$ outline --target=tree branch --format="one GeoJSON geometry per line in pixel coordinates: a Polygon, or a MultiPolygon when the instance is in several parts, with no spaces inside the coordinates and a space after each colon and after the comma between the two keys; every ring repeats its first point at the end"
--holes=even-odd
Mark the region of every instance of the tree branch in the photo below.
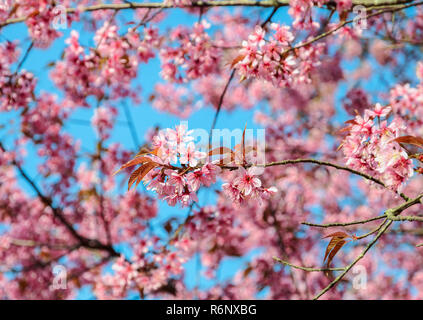
{"type": "MultiPolygon", "coordinates": [[[[388,187],[380,180],[369,175],[345,166],[340,165],[325,161],[309,158],[311,159],[293,159],[285,160],[263,164],[249,164],[245,166],[250,167],[254,166],[259,167],[263,167],[265,168],[274,166],[295,164],[304,163],[310,163],[318,165],[336,168],[336,169],[346,171],[351,173],[362,177],[383,187],[388,189],[388,187]]],[[[237,166],[226,166],[224,165],[220,167],[224,169],[234,170],[238,168],[237,166]]],[[[407,201],[411,199],[401,192],[399,195],[407,201]]]]}
{"type": "Polygon", "coordinates": [[[378,240],[389,227],[391,225],[392,221],[388,221],[388,223],[384,225],[384,226],[373,239],[366,247],[362,252],[351,264],[346,267],[342,273],[338,276],[326,287],[316,295],[313,299],[313,300],[317,300],[318,299],[324,294],[337,284],[349,271],[356,263],[364,257],[364,256],[370,249],[378,240]]]}
{"type": "Polygon", "coordinates": [[[335,223],[321,224],[317,224],[306,222],[302,222],[301,224],[314,227],[325,228],[331,227],[348,226],[352,225],[363,224],[374,221],[379,220],[383,218],[387,218],[385,214],[380,216],[371,218],[365,220],[361,220],[343,223],[335,223]]]}
{"type": "Polygon", "coordinates": [[[286,261],[282,260],[277,257],[273,257],[274,260],[280,263],[291,267],[297,269],[310,272],[332,271],[343,271],[346,269],[344,268],[320,268],[306,267],[298,266],[286,261]]]}
{"type": "Polygon", "coordinates": [[[394,221],[388,217],[395,217],[399,215],[403,211],[412,206],[416,204],[421,203],[421,199],[423,198],[423,194],[411,199],[400,205],[395,208],[389,209],[385,212],[388,218],[384,222],[381,226],[378,227],[379,231],[377,235],[373,239],[365,248],[359,256],[357,256],[355,260],[349,265],[345,269],[340,275],[336,278],[326,287],[313,298],[315,300],[319,299],[319,298],[338,283],[348,272],[359,260],[361,260],[370,249],[378,240],[385,232],[390,226],[394,221]]]}
{"type": "MultiPolygon", "coordinates": [[[[115,10],[117,11],[129,9],[154,9],[193,8],[222,7],[281,7],[289,5],[289,0],[264,0],[260,1],[254,0],[221,0],[219,1],[196,1],[188,5],[175,6],[172,4],[164,2],[155,2],[139,3],[135,2],[115,3],[105,4],[105,3],[77,8],[67,8],[66,13],[84,12],[89,12],[101,10],[115,10]]],[[[410,2],[413,0],[352,0],[353,6],[357,5],[361,5],[370,9],[381,8],[393,8],[400,7],[405,4],[410,2]]],[[[24,21],[29,17],[19,17],[15,18],[11,18],[0,24],[0,28],[12,24],[19,23],[24,21]]]]}
{"type": "MultiPolygon", "coordinates": [[[[102,243],[96,239],[90,239],[83,236],[78,233],[73,226],[65,217],[61,209],[53,205],[52,199],[44,195],[35,183],[24,170],[19,163],[12,159],[11,164],[17,169],[19,173],[35,192],[42,203],[48,207],[52,210],[53,214],[64,226],[73,237],[78,241],[81,246],[91,249],[102,250],[108,252],[112,256],[118,257],[120,254],[114,250],[114,249],[111,245],[107,245],[102,243]]],[[[7,151],[0,141],[0,148],[3,152],[7,152],[7,151]]]]}

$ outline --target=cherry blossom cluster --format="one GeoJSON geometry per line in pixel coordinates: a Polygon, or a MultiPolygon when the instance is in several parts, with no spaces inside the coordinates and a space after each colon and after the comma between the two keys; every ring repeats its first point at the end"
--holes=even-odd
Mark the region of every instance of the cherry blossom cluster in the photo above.
{"type": "Polygon", "coordinates": [[[197,150],[194,141],[193,130],[188,130],[187,125],[182,124],[175,126],[175,129],[167,129],[159,131],[157,135],[153,137],[152,145],[154,149],[157,149],[157,154],[163,164],[177,164],[178,162],[183,165],[194,167],[203,159],[206,157],[206,154],[197,150]]]}
{"type": "Polygon", "coordinates": [[[75,164],[75,157],[79,147],[79,143],[75,141],[69,134],[62,131],[63,121],[69,117],[69,111],[57,102],[57,97],[49,94],[44,94],[39,97],[35,108],[32,108],[22,116],[21,123],[21,129],[25,136],[39,146],[38,155],[47,159],[39,165],[39,172],[46,176],[53,175],[59,175],[63,183],[55,185],[55,188],[66,188],[70,186],[70,180],[73,174],[73,168],[75,164]],[[69,159],[64,162],[63,159],[69,159]]]}
{"type": "Polygon", "coordinates": [[[154,87],[154,93],[150,97],[153,107],[162,112],[167,112],[174,115],[178,116],[180,118],[187,118],[193,112],[198,109],[199,103],[194,103],[194,95],[185,87],[178,87],[171,83],[162,84],[160,83],[154,87]]]}
{"type": "Polygon", "coordinates": [[[113,107],[100,107],[95,110],[91,121],[93,126],[96,130],[97,133],[102,140],[105,140],[109,138],[111,129],[113,129],[114,125],[114,121],[117,115],[117,110],[113,107]]]}
{"type": "Polygon", "coordinates": [[[348,114],[354,116],[358,114],[364,114],[365,110],[369,108],[370,107],[370,103],[369,98],[365,91],[363,89],[359,88],[353,88],[347,92],[346,96],[346,100],[343,105],[344,109],[346,110],[348,114]]]}
{"type": "Polygon", "coordinates": [[[276,187],[264,188],[260,179],[257,175],[258,173],[258,167],[251,167],[246,170],[245,168],[241,166],[237,170],[235,178],[230,182],[223,184],[222,188],[224,192],[228,197],[236,206],[240,206],[250,200],[254,200],[263,203],[263,201],[268,199],[277,192],[276,187]]]}
{"type": "MultiPolygon", "coordinates": [[[[63,17],[59,17],[60,11],[57,6],[58,5],[69,6],[72,1],[68,0],[60,1],[60,3],[55,3],[49,0],[5,0],[0,3],[0,22],[4,22],[6,19],[21,17],[28,17],[25,21],[30,36],[36,47],[45,48],[49,47],[54,40],[61,36],[61,33],[56,30],[55,26],[55,22],[60,20],[63,17]]],[[[65,16],[63,21],[66,25],[69,17],[65,16]]]]}
{"type": "MultiPolygon", "coordinates": [[[[313,20],[313,10],[312,10],[314,6],[320,7],[329,2],[329,0],[291,0],[289,4],[290,6],[288,11],[290,15],[294,18],[293,26],[297,29],[316,29],[320,25],[318,21],[313,20]]],[[[350,9],[352,5],[352,0],[335,0],[337,12],[341,13],[350,9]]]]}
{"type": "Polygon", "coordinates": [[[408,83],[404,84],[398,84],[391,89],[389,93],[389,101],[393,111],[398,116],[408,119],[413,119],[406,122],[406,133],[412,135],[423,136],[423,86],[422,82],[423,78],[423,63],[419,61],[416,68],[416,75],[420,82],[417,86],[413,86],[408,83]]]}
{"type": "Polygon", "coordinates": [[[139,155],[122,167],[123,168],[139,163],[143,163],[141,167],[133,172],[134,178],[130,179],[129,187],[135,180],[137,174],[141,174],[143,167],[149,170],[147,175],[143,174],[142,178],[147,185],[147,189],[156,192],[160,198],[167,201],[169,205],[173,206],[179,203],[184,207],[198,200],[196,193],[202,186],[209,187],[216,182],[217,175],[222,171],[221,167],[228,166],[236,171],[227,178],[230,182],[222,185],[222,189],[235,206],[240,206],[252,199],[261,204],[278,190],[274,187],[264,188],[257,174],[264,169],[256,167],[243,168],[253,162],[256,156],[254,146],[245,146],[242,150],[242,144],[235,147],[233,151],[228,148],[218,153],[219,147],[210,151],[208,160],[213,156],[218,154],[224,157],[213,161],[205,161],[207,154],[196,149],[196,146],[193,141],[192,130],[188,131],[186,125],[182,124],[172,129],[162,130],[152,137],[152,143],[153,151],[148,154],[148,159],[139,155]],[[231,154],[225,157],[223,153],[227,153],[231,154]],[[174,166],[179,164],[183,167],[174,166]]]}
{"type": "Polygon", "coordinates": [[[183,265],[186,263],[192,254],[192,241],[186,237],[172,243],[173,248],[177,251],[164,250],[157,236],[152,238],[141,239],[138,244],[134,246],[134,254],[129,261],[123,256],[116,260],[112,267],[113,273],[102,274],[99,284],[95,289],[96,294],[102,299],[118,298],[124,298],[129,290],[136,290],[143,294],[170,294],[172,289],[171,279],[180,278],[184,271],[183,265]],[[151,252],[159,252],[154,254],[151,252]]]}
{"type": "Polygon", "coordinates": [[[218,71],[220,56],[219,49],[215,47],[206,31],[211,25],[204,20],[200,23],[195,23],[192,29],[183,26],[179,26],[171,31],[169,38],[171,42],[168,46],[163,47],[160,51],[160,57],[162,65],[162,69],[161,74],[164,79],[171,82],[181,83],[201,77],[218,71]]]}
{"type": "Polygon", "coordinates": [[[152,145],[157,156],[152,156],[152,159],[157,162],[160,166],[149,172],[145,179],[146,184],[148,184],[147,189],[155,191],[159,197],[167,201],[169,205],[173,206],[180,202],[182,206],[187,206],[193,201],[198,201],[196,193],[202,183],[208,187],[216,181],[216,176],[220,168],[211,163],[200,164],[206,157],[206,153],[197,150],[192,134],[194,130],[188,130],[186,125],[182,124],[177,126],[173,129],[160,130],[157,135],[153,137],[152,145]],[[171,164],[179,164],[183,166],[181,170],[171,164]],[[192,169],[194,171],[187,172],[192,169]]]}
{"type": "Polygon", "coordinates": [[[404,149],[397,143],[393,140],[398,137],[404,132],[406,128],[399,119],[395,119],[388,124],[388,120],[380,120],[390,113],[391,107],[384,107],[377,103],[373,109],[367,109],[363,117],[358,115],[351,123],[348,135],[343,142],[342,147],[346,160],[346,164],[350,167],[355,169],[375,176],[381,179],[386,185],[395,190],[399,190],[403,187],[405,182],[413,175],[413,163],[404,149]]]}
{"type": "MultiPolygon", "coordinates": [[[[36,14],[31,15],[26,21],[28,28],[29,33],[32,39],[34,39],[34,44],[36,47],[45,48],[49,47],[54,40],[62,35],[62,34],[55,29],[54,24],[63,17],[57,16],[60,12],[52,6],[43,7],[43,11],[36,14]]],[[[65,19],[64,24],[65,23],[67,27],[67,15],[65,15],[65,19]]]]}
{"type": "Polygon", "coordinates": [[[36,85],[36,79],[32,73],[25,70],[12,71],[10,66],[18,60],[20,51],[16,42],[5,42],[0,44],[0,90],[1,94],[0,101],[0,110],[9,110],[28,107],[28,105],[33,99],[34,90],[36,85]]]}
{"type": "Polygon", "coordinates": [[[242,78],[258,78],[266,80],[280,87],[289,87],[295,84],[307,83],[311,81],[310,74],[320,63],[320,57],[323,53],[324,47],[323,43],[316,44],[312,46],[304,46],[294,50],[290,46],[295,37],[288,26],[272,23],[270,28],[273,32],[267,40],[266,37],[266,32],[261,26],[256,26],[253,34],[243,41],[239,56],[234,61],[234,65],[239,74],[242,78]]]}
{"type": "MultiPolygon", "coordinates": [[[[393,88],[390,92],[390,102],[392,106],[393,111],[403,116],[407,115],[415,117],[418,123],[414,123],[418,125],[422,119],[423,113],[423,86],[413,87],[409,84],[405,84],[403,85],[399,84],[393,88]]],[[[409,124],[413,125],[413,123],[409,124]]]]}
{"type": "Polygon", "coordinates": [[[79,42],[79,34],[73,29],[70,38],[65,41],[69,46],[65,49],[64,58],[56,64],[51,76],[56,85],[64,91],[68,97],[73,99],[76,104],[86,105],[85,96],[93,95],[99,99],[105,96],[107,87],[111,89],[110,100],[129,96],[135,98],[136,94],[130,87],[130,80],[136,78],[139,64],[148,62],[154,55],[154,50],[159,42],[158,29],[150,28],[144,28],[142,35],[134,28],[129,30],[123,37],[117,33],[117,26],[106,23],[96,33],[94,40],[97,47],[87,52],[79,42]]]}

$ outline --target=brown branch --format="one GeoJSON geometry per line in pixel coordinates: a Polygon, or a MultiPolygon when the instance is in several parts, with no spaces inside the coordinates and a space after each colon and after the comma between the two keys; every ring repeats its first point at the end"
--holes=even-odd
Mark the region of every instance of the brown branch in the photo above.
{"type": "Polygon", "coordinates": [[[317,300],[318,299],[338,283],[349,271],[359,260],[361,260],[370,249],[378,240],[384,233],[389,227],[391,225],[392,221],[388,221],[384,226],[373,239],[365,248],[362,252],[351,264],[346,267],[342,273],[338,276],[326,287],[316,295],[313,299],[313,300],[317,300]]]}
{"type": "MultiPolygon", "coordinates": [[[[62,209],[54,206],[52,199],[44,195],[39,188],[26,172],[16,160],[12,160],[11,163],[18,171],[19,173],[35,192],[42,203],[51,209],[55,218],[57,218],[74,238],[78,241],[80,246],[91,249],[101,250],[108,252],[112,256],[118,257],[120,254],[114,250],[114,249],[111,245],[107,245],[102,243],[96,239],[87,238],[81,235],[77,232],[73,226],[65,217],[63,213],[62,209]]],[[[3,152],[7,152],[7,151],[0,141],[0,148],[3,152]]]]}
{"type": "Polygon", "coordinates": [[[25,239],[19,239],[13,238],[9,240],[11,245],[26,247],[46,247],[53,250],[71,250],[76,247],[63,244],[54,244],[39,242],[33,240],[25,239]]]}
{"type": "Polygon", "coordinates": [[[423,222],[423,217],[419,216],[400,216],[398,217],[391,217],[387,218],[390,220],[397,221],[412,221],[423,222]]]}
{"type": "MultiPolygon", "coordinates": [[[[304,163],[310,163],[323,166],[332,167],[336,169],[349,172],[356,175],[360,176],[385,188],[388,188],[382,181],[369,175],[356,170],[352,169],[348,167],[329,162],[315,159],[288,159],[290,160],[285,160],[263,164],[249,164],[245,167],[250,167],[254,166],[259,167],[263,167],[265,168],[274,166],[295,164],[304,163]]],[[[222,165],[221,168],[225,169],[234,170],[238,168],[238,166],[230,166],[222,165]]],[[[405,201],[411,200],[405,194],[401,193],[400,195],[405,201]]]]}
{"type": "Polygon", "coordinates": [[[363,239],[377,232],[381,229],[388,219],[385,219],[379,226],[370,231],[363,235],[356,237],[354,238],[357,240],[363,239]]]}
{"type": "MultiPolygon", "coordinates": [[[[352,19],[348,20],[342,22],[332,29],[326,32],[322,33],[315,37],[307,41],[301,43],[295,46],[285,50],[281,55],[283,57],[290,52],[297,49],[307,46],[324,38],[334,33],[345,26],[355,21],[356,17],[352,19]]],[[[416,6],[423,5],[423,1],[412,3],[414,2],[408,3],[411,1],[407,1],[395,6],[376,6],[378,5],[368,7],[366,10],[381,9],[377,11],[366,16],[366,19],[380,15],[384,13],[400,11],[401,10],[416,6]],[[388,7],[385,9],[383,8],[388,7]]]]}
{"type": "Polygon", "coordinates": [[[359,256],[357,256],[355,260],[348,265],[342,273],[337,277],[326,287],[315,296],[314,300],[318,299],[324,294],[337,284],[348,272],[358,261],[362,259],[365,255],[378,240],[386,231],[390,226],[393,222],[393,220],[390,220],[389,217],[394,217],[398,216],[402,212],[413,205],[421,203],[421,199],[423,198],[423,194],[411,199],[396,207],[391,209],[386,210],[386,214],[388,218],[384,221],[382,225],[378,228],[379,232],[373,239],[365,248],[359,256]]]}
{"type": "MultiPolygon", "coordinates": [[[[219,100],[213,120],[209,135],[209,145],[211,145],[212,141],[212,132],[216,125],[218,116],[220,113],[223,103],[224,98],[229,87],[229,86],[233,79],[235,75],[235,69],[233,69],[230,74],[230,75],[222,92],[219,98],[219,100]]],[[[272,11],[268,17],[264,21],[261,25],[262,28],[266,26],[266,24],[270,22],[272,18],[276,13],[279,7],[277,5],[272,11]]]]}
{"type": "MultiPolygon", "coordinates": [[[[254,0],[222,0],[218,1],[196,1],[188,5],[175,6],[172,4],[164,2],[155,2],[139,3],[135,2],[115,3],[111,3],[107,4],[103,3],[95,5],[76,8],[67,8],[66,13],[89,12],[103,10],[115,10],[117,11],[129,9],[138,9],[142,8],[149,9],[162,9],[185,8],[227,7],[275,7],[277,8],[289,5],[289,0],[264,0],[260,1],[254,0]]],[[[381,8],[393,8],[401,6],[412,1],[410,0],[352,0],[353,6],[358,5],[364,6],[370,9],[381,8]]],[[[25,16],[8,19],[4,23],[0,24],[0,28],[12,24],[19,23],[25,21],[28,17],[25,16]]]]}
{"type": "Polygon", "coordinates": [[[352,225],[363,224],[374,221],[379,220],[383,218],[387,218],[385,214],[380,216],[371,218],[365,220],[361,220],[343,223],[334,223],[322,224],[318,224],[306,222],[302,222],[301,224],[314,227],[325,228],[331,227],[348,226],[352,225]]]}
{"type": "Polygon", "coordinates": [[[291,267],[297,269],[310,272],[314,272],[331,271],[343,271],[346,269],[344,268],[322,268],[306,267],[298,266],[286,261],[282,260],[281,259],[277,257],[273,257],[274,260],[280,263],[291,267]]]}
{"type": "Polygon", "coordinates": [[[401,209],[400,213],[401,212],[410,207],[416,204],[420,204],[422,203],[423,193],[415,198],[403,204],[396,208],[386,210],[387,219],[391,220],[392,221],[416,221],[423,222],[423,217],[415,216],[399,216],[398,210],[401,209]]]}

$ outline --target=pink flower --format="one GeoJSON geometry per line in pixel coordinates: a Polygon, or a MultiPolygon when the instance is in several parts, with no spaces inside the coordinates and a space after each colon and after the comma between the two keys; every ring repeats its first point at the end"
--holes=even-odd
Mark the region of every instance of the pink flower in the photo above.
{"type": "Polygon", "coordinates": [[[390,106],[384,107],[379,103],[376,103],[374,109],[372,110],[367,110],[367,115],[370,117],[385,117],[390,113],[392,109],[390,106]]]}
{"type": "Polygon", "coordinates": [[[164,146],[159,149],[158,154],[158,155],[163,162],[169,164],[169,163],[174,164],[177,162],[177,150],[172,146],[166,143],[164,146]]]}
{"type": "Polygon", "coordinates": [[[265,44],[265,40],[264,39],[265,33],[264,29],[259,26],[256,26],[253,34],[250,35],[248,39],[249,39],[250,42],[260,47],[264,45],[265,44]]]}
{"type": "Polygon", "coordinates": [[[93,186],[93,184],[100,182],[97,176],[96,171],[88,169],[85,163],[83,163],[78,169],[77,173],[77,177],[78,181],[81,185],[81,189],[86,190],[87,190],[93,186]]]}
{"type": "Polygon", "coordinates": [[[166,139],[166,135],[164,131],[162,130],[160,130],[157,135],[156,134],[153,138],[152,144],[153,148],[160,148],[165,146],[167,141],[166,139]]]}
{"type": "Polygon", "coordinates": [[[102,139],[107,139],[110,135],[110,131],[113,127],[114,123],[114,121],[117,115],[117,111],[115,108],[109,107],[98,107],[94,112],[94,114],[91,121],[93,126],[95,127],[98,134],[102,139]]]}
{"type": "Polygon", "coordinates": [[[195,192],[189,191],[190,190],[185,190],[183,194],[181,196],[180,201],[182,206],[184,207],[188,206],[193,202],[198,202],[198,198],[195,192]]]}
{"type": "Polygon", "coordinates": [[[203,174],[202,181],[203,184],[207,187],[216,182],[217,173],[218,175],[221,171],[221,168],[216,165],[212,163],[208,162],[203,166],[201,170],[203,174]]]}
{"type": "Polygon", "coordinates": [[[264,199],[268,199],[272,196],[278,191],[276,187],[273,186],[269,188],[264,188],[263,187],[262,196],[264,199]]]}
{"type": "Polygon", "coordinates": [[[188,129],[186,125],[177,125],[174,130],[172,129],[167,129],[167,138],[169,142],[169,143],[174,144],[179,148],[185,143],[187,143],[195,139],[191,136],[191,135],[193,131],[192,130],[188,131],[188,129]]]}
{"type": "Polygon", "coordinates": [[[244,167],[239,167],[238,172],[238,176],[239,177],[235,178],[234,183],[237,187],[243,194],[247,196],[248,195],[256,188],[260,187],[261,185],[261,180],[255,176],[257,169],[256,167],[252,167],[247,170],[246,171],[244,167]]]}
{"type": "Polygon", "coordinates": [[[294,36],[290,30],[291,29],[287,26],[281,25],[276,23],[272,23],[271,25],[271,29],[275,30],[274,38],[283,45],[286,46],[290,44],[294,39],[294,36]]]}
{"type": "Polygon", "coordinates": [[[179,195],[181,195],[186,185],[186,181],[184,176],[174,171],[172,172],[171,173],[169,179],[169,184],[170,184],[175,187],[176,191],[179,195]]]}
{"type": "Polygon", "coordinates": [[[191,191],[195,192],[196,191],[200,188],[201,184],[204,179],[203,173],[201,169],[197,169],[199,170],[196,170],[187,174],[187,183],[191,191]]]}
{"type": "Polygon", "coordinates": [[[393,141],[397,137],[401,136],[401,132],[403,132],[407,129],[399,118],[395,118],[389,125],[387,120],[381,121],[377,126],[368,118],[373,116],[384,117],[391,111],[390,107],[383,107],[378,103],[373,110],[365,110],[365,114],[364,118],[357,116],[354,124],[350,133],[345,139],[343,145],[343,150],[346,157],[346,162],[348,166],[363,172],[369,173],[373,176],[380,179],[388,186],[394,190],[399,191],[404,184],[413,174],[413,163],[401,146],[393,141]]]}
{"type": "Polygon", "coordinates": [[[223,192],[227,195],[230,200],[235,202],[239,202],[241,195],[240,191],[238,188],[238,187],[231,183],[226,183],[222,185],[222,188],[223,192]]]}
{"type": "Polygon", "coordinates": [[[352,127],[351,132],[359,134],[363,134],[368,135],[370,134],[372,130],[373,122],[369,117],[368,115],[365,115],[364,118],[360,116],[357,116],[355,119],[355,123],[352,127]]]}
{"type": "Polygon", "coordinates": [[[166,200],[169,206],[174,206],[180,201],[181,197],[176,193],[174,194],[172,194],[168,196],[164,197],[164,200],[166,200]]]}
{"type": "Polygon", "coordinates": [[[182,146],[180,149],[180,163],[183,164],[187,164],[191,167],[193,167],[197,166],[198,162],[206,157],[206,153],[195,150],[195,145],[192,141],[188,143],[186,147],[182,146]]]}

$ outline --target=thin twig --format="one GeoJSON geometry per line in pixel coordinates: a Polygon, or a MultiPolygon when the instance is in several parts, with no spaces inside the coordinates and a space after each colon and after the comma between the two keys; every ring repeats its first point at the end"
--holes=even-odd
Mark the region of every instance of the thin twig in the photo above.
{"type": "Polygon", "coordinates": [[[281,259],[277,257],[273,257],[274,260],[280,263],[291,267],[297,269],[310,272],[314,272],[331,271],[343,271],[346,269],[344,268],[322,268],[306,267],[298,266],[286,261],[282,260],[281,259]]]}
{"type": "Polygon", "coordinates": [[[314,300],[318,299],[324,294],[337,284],[348,272],[359,260],[361,260],[370,249],[386,231],[390,226],[393,222],[393,220],[389,220],[389,217],[393,217],[398,216],[402,212],[413,205],[421,203],[421,199],[423,198],[423,194],[411,199],[396,207],[391,209],[386,210],[385,212],[388,218],[383,222],[377,235],[373,239],[365,248],[360,255],[356,257],[356,258],[351,264],[347,266],[343,272],[337,277],[326,287],[315,296],[314,300]]]}
{"type": "MultiPolygon", "coordinates": [[[[37,195],[41,202],[52,210],[53,215],[60,221],[69,232],[79,243],[82,246],[90,249],[103,250],[107,252],[111,255],[117,257],[121,255],[114,250],[113,246],[104,244],[96,239],[87,238],[79,234],[73,226],[65,217],[61,208],[59,208],[53,205],[53,200],[43,194],[39,188],[26,172],[16,160],[12,160],[11,163],[18,171],[19,173],[24,179],[31,187],[37,195]]],[[[0,141],[0,148],[3,152],[7,152],[7,151],[0,141]]]]}
{"type": "MultiPolygon", "coordinates": [[[[304,163],[310,163],[318,165],[336,168],[336,169],[346,171],[351,173],[362,177],[370,181],[387,188],[387,186],[380,180],[367,174],[361,172],[348,167],[329,162],[310,158],[311,159],[291,159],[274,162],[263,164],[249,164],[245,167],[257,166],[255,167],[263,167],[265,168],[274,166],[295,164],[304,163]]],[[[222,168],[225,169],[234,170],[238,168],[238,166],[229,166],[223,165],[222,168]]],[[[400,195],[405,201],[411,200],[405,194],[401,193],[400,195]]]]}
{"type": "Polygon", "coordinates": [[[349,271],[356,263],[364,257],[364,256],[370,249],[378,240],[389,227],[391,225],[392,221],[388,221],[384,226],[374,238],[366,247],[362,252],[351,264],[346,267],[342,273],[338,276],[326,287],[316,295],[313,299],[313,300],[317,300],[318,299],[338,283],[349,271]]]}
{"type": "Polygon", "coordinates": [[[301,224],[314,227],[325,228],[331,227],[348,226],[352,225],[363,224],[374,221],[379,220],[383,218],[387,218],[385,214],[380,216],[371,218],[365,220],[361,220],[343,223],[334,223],[322,224],[318,224],[306,222],[302,222],[301,224]]]}
{"type": "Polygon", "coordinates": [[[360,240],[365,238],[377,232],[381,229],[388,219],[385,219],[379,226],[370,231],[363,235],[357,237],[356,235],[355,239],[357,240],[360,240]]]}
{"type": "Polygon", "coordinates": [[[138,152],[140,145],[140,143],[138,137],[137,131],[134,123],[132,115],[126,103],[125,101],[123,104],[125,114],[129,127],[130,132],[133,142],[134,146],[138,152]]]}
{"type": "MultiPolygon", "coordinates": [[[[264,0],[260,1],[254,0],[221,0],[219,1],[197,1],[193,3],[185,5],[181,4],[177,6],[170,3],[162,2],[150,2],[140,3],[136,2],[114,3],[102,3],[90,6],[84,6],[76,8],[67,8],[65,12],[71,14],[78,12],[89,12],[101,10],[120,10],[146,8],[155,9],[153,8],[166,9],[188,8],[203,7],[266,7],[279,7],[288,6],[290,1],[288,0],[264,0]]],[[[360,5],[367,7],[368,9],[383,8],[393,8],[400,7],[407,3],[411,2],[413,0],[353,0],[352,2],[353,6],[360,5]]],[[[26,20],[29,16],[8,19],[4,23],[0,24],[0,28],[8,25],[22,22],[26,20]]],[[[328,5],[327,8],[331,9],[334,7],[328,5]]]]}
{"type": "MultiPolygon", "coordinates": [[[[223,104],[224,98],[229,87],[229,86],[233,79],[235,75],[235,69],[233,69],[230,74],[229,78],[226,83],[224,88],[219,98],[218,104],[216,110],[211,127],[209,135],[209,145],[211,145],[212,141],[212,134],[217,122],[217,119],[220,113],[223,104]]],[[[277,11],[279,7],[274,7],[271,13],[270,14],[264,21],[261,25],[262,28],[266,26],[267,22],[268,24],[277,11]]]]}

